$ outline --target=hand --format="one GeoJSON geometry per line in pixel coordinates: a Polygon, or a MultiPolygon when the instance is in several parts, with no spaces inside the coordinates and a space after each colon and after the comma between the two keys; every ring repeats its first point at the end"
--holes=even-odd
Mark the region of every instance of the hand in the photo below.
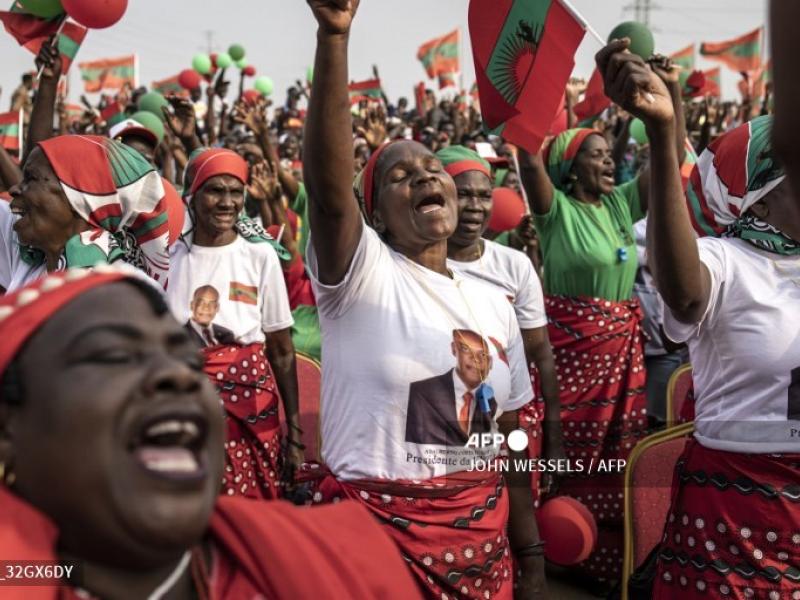
{"type": "Polygon", "coordinates": [[[56,36],[54,34],[43,44],[35,60],[36,69],[41,69],[41,79],[58,81],[62,72],[62,62],[60,54],[57,48],[56,36]]]}
{"type": "Polygon", "coordinates": [[[249,129],[255,134],[259,135],[267,130],[267,119],[266,110],[267,106],[266,99],[262,97],[258,99],[255,105],[250,104],[242,100],[238,101],[234,106],[233,112],[231,116],[234,122],[245,125],[249,129]]]}
{"type": "Polygon", "coordinates": [[[522,250],[526,247],[531,247],[538,248],[539,242],[532,215],[525,215],[518,226],[511,233],[508,240],[515,249],[522,250]]]}
{"type": "MultiPolygon", "coordinates": [[[[303,449],[298,447],[287,439],[284,467],[281,476],[281,478],[287,492],[291,492],[295,487],[294,479],[296,474],[301,468],[305,461],[303,449]]],[[[293,441],[299,443],[299,438],[293,441]]]]}
{"type": "MultiPolygon", "coordinates": [[[[561,437],[555,438],[548,435],[546,431],[544,435],[543,454],[547,460],[560,461],[555,464],[566,465],[567,455],[561,437]]],[[[546,471],[542,474],[541,485],[541,496],[552,495],[557,492],[558,482],[558,478],[564,474],[561,472],[546,471]]]]}
{"type": "Polygon", "coordinates": [[[330,35],[339,35],[348,34],[359,5],[360,0],[307,0],[318,23],[320,31],[330,35]]]}
{"type": "Polygon", "coordinates": [[[368,110],[365,121],[365,126],[356,128],[357,134],[365,139],[373,151],[382,145],[386,140],[387,136],[386,113],[382,106],[372,107],[368,110]]]}
{"type": "Polygon", "coordinates": [[[604,79],[605,93],[610,99],[641,120],[647,125],[666,125],[674,122],[674,112],[671,97],[663,81],[652,71],[647,66],[642,58],[627,51],[631,40],[626,38],[622,40],[614,40],[596,54],[597,67],[604,79]]]}
{"type": "Polygon", "coordinates": [[[271,204],[278,202],[281,198],[282,189],[276,171],[271,168],[268,161],[264,160],[252,166],[250,173],[250,182],[247,187],[247,192],[250,197],[259,202],[267,202],[271,204]]]}
{"type": "Polygon", "coordinates": [[[679,84],[679,76],[683,69],[681,66],[674,63],[667,57],[662,55],[654,55],[648,62],[652,70],[667,84],[679,84]]]}
{"type": "Polygon", "coordinates": [[[537,557],[524,557],[519,562],[520,573],[515,582],[514,595],[515,600],[544,600],[548,597],[547,590],[545,572],[545,561],[543,556],[537,557]]]}
{"type": "Polygon", "coordinates": [[[571,78],[568,82],[565,91],[567,97],[573,105],[577,103],[581,94],[585,92],[587,85],[586,80],[571,78]]]}
{"type": "Polygon", "coordinates": [[[227,96],[230,83],[231,81],[223,79],[223,70],[221,70],[219,74],[213,87],[208,85],[207,92],[209,96],[215,95],[223,100],[227,96]],[[213,88],[213,94],[211,93],[213,88]]]}
{"type": "Polygon", "coordinates": [[[168,96],[167,99],[173,110],[171,113],[166,106],[161,108],[165,118],[165,122],[176,137],[182,140],[193,138],[196,134],[196,118],[193,104],[190,100],[176,96],[168,96]]]}

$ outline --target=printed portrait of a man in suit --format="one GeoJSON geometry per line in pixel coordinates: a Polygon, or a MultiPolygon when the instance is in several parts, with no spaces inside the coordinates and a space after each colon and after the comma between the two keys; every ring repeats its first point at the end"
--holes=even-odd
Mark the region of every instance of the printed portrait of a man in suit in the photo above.
{"type": "Polygon", "coordinates": [[[207,347],[219,345],[227,345],[235,343],[235,336],[231,329],[212,323],[219,311],[219,292],[212,285],[205,285],[197,288],[194,292],[190,307],[192,311],[192,315],[185,325],[190,334],[203,346],[207,347]]]}

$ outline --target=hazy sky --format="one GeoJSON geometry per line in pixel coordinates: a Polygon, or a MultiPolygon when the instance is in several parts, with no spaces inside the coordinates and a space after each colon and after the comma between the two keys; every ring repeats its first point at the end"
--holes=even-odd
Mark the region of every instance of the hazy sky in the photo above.
{"type": "MultiPolygon", "coordinates": [[[[207,49],[207,30],[212,32],[213,50],[221,51],[236,41],[245,46],[249,60],[261,74],[271,76],[275,82],[277,99],[282,100],[287,86],[304,75],[313,58],[315,41],[315,22],[305,0],[129,0],[129,8],[122,21],[110,29],[90,31],[78,55],[78,61],[118,56],[137,52],[140,64],[140,83],[148,84],[154,80],[170,76],[190,66],[193,54],[207,49]]],[[[475,78],[467,31],[467,0],[362,0],[351,37],[350,78],[358,80],[370,77],[373,62],[379,65],[385,89],[393,101],[400,95],[412,96],[412,86],[426,76],[416,57],[416,49],[424,42],[460,26],[464,37],[463,46],[464,84],[469,87],[475,78]]],[[[766,0],[659,0],[651,15],[657,50],[666,54],[677,50],[694,41],[719,41],[742,34],[765,23],[766,0]]],[[[15,43],[11,36],[0,30],[0,48],[4,56],[0,64],[1,106],[6,106],[22,72],[33,68],[33,56],[15,43]]],[[[622,8],[635,0],[573,0],[574,6],[604,38],[616,24],[634,16],[622,8]]],[[[593,56],[600,45],[587,33],[576,61],[575,74],[588,77],[593,66],[593,56]]],[[[735,98],[737,74],[723,68],[723,94],[735,98]]],[[[77,99],[81,89],[77,68],[73,68],[71,98],[77,99]]],[[[715,65],[700,60],[699,67],[708,68],[715,65]]]]}

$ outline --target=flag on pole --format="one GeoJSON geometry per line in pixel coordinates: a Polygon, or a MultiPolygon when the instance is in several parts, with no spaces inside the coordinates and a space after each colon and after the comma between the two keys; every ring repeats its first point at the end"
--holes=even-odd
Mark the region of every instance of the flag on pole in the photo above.
{"type": "Polygon", "coordinates": [[[178,80],[179,76],[177,75],[158,81],[152,82],[151,89],[163,95],[172,95],[187,96],[190,94],[180,84],[178,80]]]}
{"type": "Polygon", "coordinates": [[[84,84],[85,92],[99,92],[104,89],[122,89],[126,83],[135,89],[136,83],[135,79],[136,61],[135,55],[109,59],[104,59],[78,64],[84,84]]]}
{"type": "Polygon", "coordinates": [[[7,150],[19,152],[22,147],[23,120],[23,114],[22,110],[18,110],[0,114],[0,145],[7,150]]]}
{"type": "Polygon", "coordinates": [[[351,82],[348,87],[349,91],[351,105],[357,104],[363,101],[381,101],[383,97],[381,83],[380,79],[371,79],[359,82],[351,82]]]}
{"type": "Polygon", "coordinates": [[[457,87],[456,78],[457,77],[456,73],[446,73],[442,72],[444,73],[439,73],[438,77],[439,89],[441,90],[445,89],[449,87],[457,87]]]}
{"type": "Polygon", "coordinates": [[[688,46],[670,55],[669,58],[672,62],[682,67],[684,71],[689,72],[695,69],[695,44],[691,44],[688,46]]]}
{"type": "Polygon", "coordinates": [[[589,127],[600,115],[605,110],[612,104],[611,100],[604,94],[604,82],[602,76],[599,71],[595,68],[587,85],[583,100],[579,102],[573,107],[573,111],[579,122],[579,127],[589,127]]]}
{"type": "Polygon", "coordinates": [[[586,23],[562,0],[471,0],[468,18],[483,117],[486,127],[496,134],[532,153],[538,152],[561,106],[564,90],[574,66],[574,56],[586,30],[586,23]]]}
{"type": "Polygon", "coordinates": [[[707,95],[714,96],[719,98],[721,95],[721,84],[720,80],[721,74],[721,67],[716,67],[702,72],[705,78],[705,83],[702,95],[707,95]]]}
{"type": "Polygon", "coordinates": [[[460,42],[460,29],[455,30],[441,37],[431,40],[420,46],[417,53],[417,57],[422,63],[429,78],[433,78],[442,73],[461,72],[459,54],[460,42]]]}
{"type": "Polygon", "coordinates": [[[58,34],[56,43],[62,59],[62,73],[67,73],[88,31],[85,27],[69,21],[63,22],[62,18],[48,19],[43,19],[24,12],[16,1],[12,6],[10,11],[0,11],[0,18],[7,32],[11,34],[19,44],[35,55],[39,53],[43,44],[54,34],[58,34]]]}
{"type": "Polygon", "coordinates": [[[702,43],[700,49],[700,55],[710,60],[721,62],[737,72],[757,70],[761,63],[761,52],[762,28],[760,27],[753,31],[731,40],[715,43],[702,43]]]}

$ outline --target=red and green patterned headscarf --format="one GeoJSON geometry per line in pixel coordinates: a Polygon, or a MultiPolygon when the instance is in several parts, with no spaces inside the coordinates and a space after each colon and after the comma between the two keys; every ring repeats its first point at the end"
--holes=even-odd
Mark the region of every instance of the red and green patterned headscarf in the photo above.
{"type": "Polygon", "coordinates": [[[713,142],[699,157],[690,176],[686,194],[686,198],[693,227],[700,236],[727,237],[739,237],[767,250],[783,254],[800,254],[800,241],[792,240],[773,227],[748,212],[752,206],[763,198],[786,178],[783,169],[774,161],[770,140],[772,117],[767,115],[758,117],[728,132],[713,142]]]}
{"type": "Polygon", "coordinates": [[[491,178],[491,168],[488,162],[479,156],[477,152],[460,145],[454,145],[439,150],[436,154],[437,158],[441,161],[445,171],[453,177],[468,171],[477,171],[482,173],[491,178]]]}
{"type": "Polygon", "coordinates": [[[159,174],[136,150],[104,136],[65,135],[38,143],[54,171],[71,206],[93,229],[75,236],[67,242],[65,250],[65,267],[86,267],[123,260],[141,269],[165,287],[169,269],[168,238],[168,220],[164,189],[159,174]]]}
{"type": "Polygon", "coordinates": [[[601,135],[597,130],[586,128],[575,128],[564,131],[550,141],[544,152],[544,162],[549,177],[556,188],[563,191],[568,192],[570,187],[569,175],[575,158],[583,142],[592,134],[601,135]]]}

